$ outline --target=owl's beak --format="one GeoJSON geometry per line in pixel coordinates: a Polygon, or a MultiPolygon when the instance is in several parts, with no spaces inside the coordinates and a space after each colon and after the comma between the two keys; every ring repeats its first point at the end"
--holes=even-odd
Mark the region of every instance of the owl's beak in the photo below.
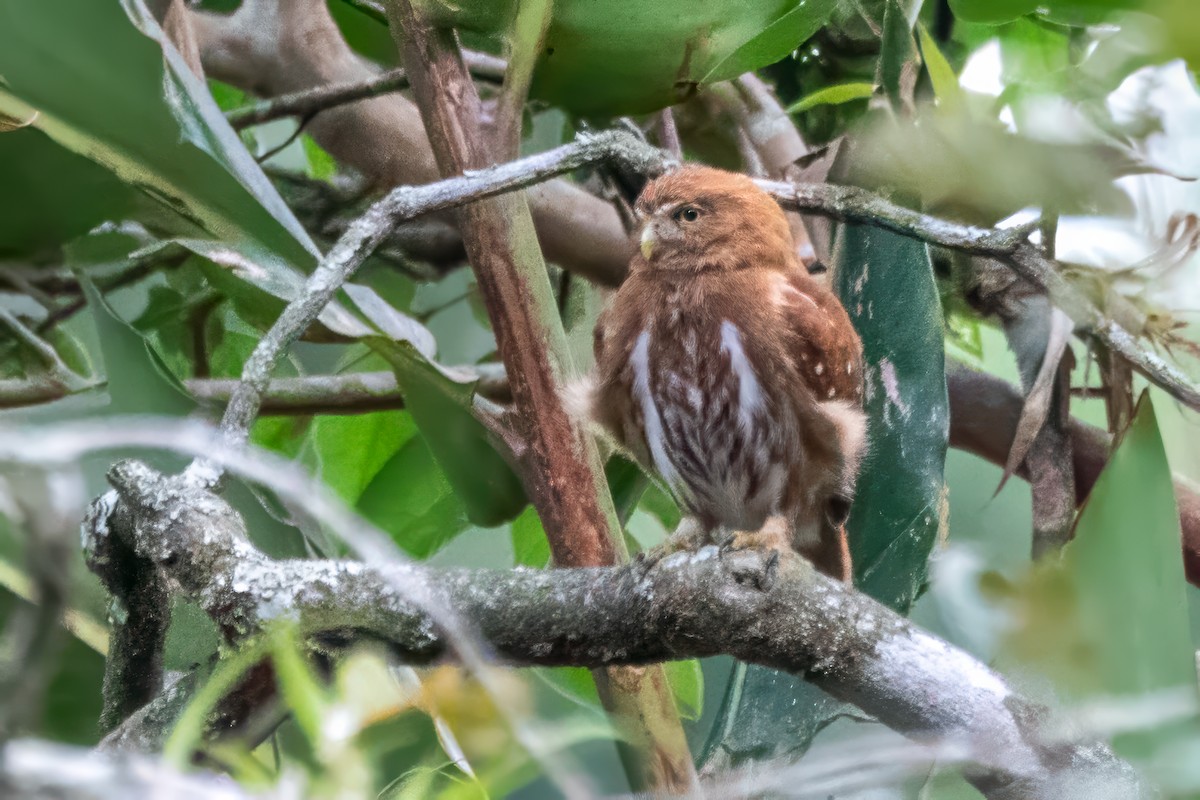
{"type": "Polygon", "coordinates": [[[656,241],[655,228],[652,222],[645,225],[642,232],[640,240],[640,250],[644,258],[649,261],[656,241]]]}

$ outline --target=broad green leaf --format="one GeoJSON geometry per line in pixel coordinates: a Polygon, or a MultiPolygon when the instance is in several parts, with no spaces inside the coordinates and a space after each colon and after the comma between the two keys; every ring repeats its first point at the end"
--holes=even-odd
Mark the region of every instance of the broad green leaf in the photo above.
{"type": "Polygon", "coordinates": [[[189,70],[173,47],[157,43],[163,34],[139,0],[97,3],[86,0],[48,0],[37,3],[8,2],[0,6],[0,72],[5,78],[0,94],[0,111],[23,119],[38,111],[35,126],[66,147],[91,158],[171,210],[173,223],[180,232],[203,233],[234,246],[270,252],[292,263],[311,267],[316,251],[310,240],[221,114],[204,83],[189,70]]]}
{"type": "MultiPolygon", "coordinates": [[[[607,116],[649,112],[690,97],[699,85],[729,78],[784,58],[822,25],[835,4],[832,0],[745,0],[739,3],[698,3],[691,0],[610,0],[601,4],[590,0],[558,0],[535,70],[531,96],[581,116],[607,116]]],[[[493,35],[508,29],[514,16],[515,0],[460,0],[456,2],[435,1],[422,4],[438,23],[493,35]]]]}
{"type": "Polygon", "coordinates": [[[145,337],[117,314],[96,288],[87,272],[100,265],[91,257],[96,254],[94,237],[87,237],[68,248],[68,261],[83,288],[97,330],[111,404],[111,411],[115,413],[153,413],[183,416],[195,409],[195,403],[150,345],[145,337]]]}
{"type": "Polygon", "coordinates": [[[427,558],[468,527],[464,504],[452,487],[430,451],[424,437],[413,434],[377,472],[358,498],[357,510],[366,518],[390,534],[393,540],[414,558],[427,558]]]}
{"type": "Polygon", "coordinates": [[[994,120],[976,119],[931,108],[910,119],[873,118],[856,153],[859,169],[877,185],[886,185],[908,196],[916,196],[925,208],[978,224],[992,224],[1029,206],[1060,208],[1065,213],[1122,213],[1129,209],[1129,200],[1113,183],[1119,176],[1156,171],[1131,149],[1119,144],[1076,144],[1042,141],[1010,132],[994,120]]]}
{"type": "Polygon", "coordinates": [[[609,459],[605,467],[605,474],[618,518],[623,525],[627,522],[651,482],[637,465],[622,456],[618,455],[609,459]]]}
{"type": "Polygon", "coordinates": [[[435,458],[466,508],[468,517],[476,525],[490,527],[512,519],[523,510],[527,502],[521,484],[511,467],[493,446],[491,435],[473,413],[474,382],[453,377],[453,372],[427,361],[410,343],[373,338],[367,343],[392,366],[405,399],[405,403],[435,458]]]}
{"type": "MultiPolygon", "coordinates": [[[[417,431],[410,415],[402,411],[383,411],[366,414],[354,415],[323,415],[317,418],[310,429],[310,436],[318,473],[323,481],[349,505],[355,505],[368,487],[394,456],[409,444],[417,431]]],[[[393,499],[402,498],[407,489],[402,482],[393,485],[393,499]]]]}
{"type": "Polygon", "coordinates": [[[510,532],[515,565],[539,568],[544,568],[550,565],[551,555],[548,540],[535,508],[531,504],[511,523],[510,532]]]}
{"type": "Polygon", "coordinates": [[[301,143],[307,160],[309,176],[315,179],[325,181],[336,175],[337,166],[332,156],[326,151],[310,136],[306,134],[301,137],[301,143]]]}
{"type": "MultiPolygon", "coordinates": [[[[924,243],[876,228],[843,224],[836,230],[834,249],[834,285],[863,341],[870,448],[858,481],[849,529],[856,586],[894,609],[905,613],[925,584],[928,557],[938,535],[945,507],[943,474],[949,420],[944,371],[942,312],[928,252],[924,243]]],[[[761,667],[739,664],[730,680],[705,756],[713,767],[802,752],[819,729],[843,706],[797,677],[761,667]]]]}
{"type": "Polygon", "coordinates": [[[1061,566],[1050,565],[1033,578],[1032,614],[1021,615],[1030,622],[1014,635],[1011,647],[1058,678],[1064,691],[1073,697],[1131,695],[1196,684],[1186,593],[1187,586],[1179,551],[1181,534],[1172,478],[1154,408],[1147,393],[1143,395],[1131,424],[1093,488],[1077,519],[1073,540],[1065,549],[1061,566]],[[1055,634],[1041,622],[1055,618],[1066,625],[1055,634]]]}
{"type": "Polygon", "coordinates": [[[81,236],[101,222],[122,217],[134,207],[134,192],[97,164],[60,146],[42,132],[32,127],[0,134],[0,162],[3,166],[3,178],[0,182],[0,257],[8,258],[39,253],[81,236]]]}
{"type": "Polygon", "coordinates": [[[783,59],[816,33],[828,20],[836,4],[836,0],[801,0],[795,6],[720,61],[704,76],[701,82],[706,85],[732,79],[744,73],[783,59]]]}
{"type": "Polygon", "coordinates": [[[911,107],[917,73],[916,69],[917,49],[912,33],[913,23],[899,0],[886,0],[884,12],[880,55],[878,60],[876,80],[893,109],[899,110],[911,107]]]}
{"type": "Polygon", "coordinates": [[[704,677],[700,662],[695,658],[686,660],[666,662],[663,666],[681,717],[691,720],[698,720],[703,710],[704,688],[704,677]]]}
{"type": "Polygon", "coordinates": [[[1023,19],[1006,26],[999,37],[1002,61],[1002,79],[1006,85],[1054,86],[1053,79],[1069,68],[1071,59],[1071,48],[1069,30],[1040,24],[1032,20],[1023,19]]]}
{"type": "Polygon", "coordinates": [[[949,413],[944,371],[942,312],[928,252],[924,243],[876,228],[844,226],[838,230],[835,248],[835,284],[864,343],[869,451],[859,478],[849,527],[856,586],[898,611],[907,611],[925,583],[927,559],[940,529],[945,503],[943,473],[948,436],[949,413]]]}
{"type": "Polygon", "coordinates": [[[350,47],[360,54],[380,64],[394,67],[398,62],[396,48],[385,20],[368,13],[350,3],[337,0],[328,4],[330,13],[350,47]]]}
{"type": "Polygon", "coordinates": [[[669,532],[675,530],[682,518],[682,513],[674,499],[669,493],[660,487],[650,482],[643,494],[639,504],[640,508],[656,517],[665,529],[669,532]]]}
{"type": "Polygon", "coordinates": [[[874,84],[867,82],[853,82],[831,85],[812,92],[787,108],[787,113],[800,113],[820,105],[835,105],[871,97],[875,89],[874,84]]]}

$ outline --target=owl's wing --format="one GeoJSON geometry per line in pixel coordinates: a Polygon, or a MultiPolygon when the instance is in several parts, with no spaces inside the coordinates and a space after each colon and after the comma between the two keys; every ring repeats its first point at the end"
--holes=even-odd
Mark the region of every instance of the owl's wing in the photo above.
{"type": "Polygon", "coordinates": [[[790,348],[801,376],[817,400],[842,400],[861,405],[863,388],[863,369],[861,343],[848,315],[834,294],[802,271],[789,278],[780,298],[780,309],[792,339],[790,348]]]}

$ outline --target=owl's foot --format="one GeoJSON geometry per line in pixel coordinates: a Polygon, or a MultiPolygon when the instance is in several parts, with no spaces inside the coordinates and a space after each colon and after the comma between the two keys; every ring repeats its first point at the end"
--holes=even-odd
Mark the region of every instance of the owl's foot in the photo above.
{"type": "Polygon", "coordinates": [[[762,528],[756,531],[735,531],[721,542],[722,551],[751,549],[766,550],[775,550],[782,553],[791,549],[790,529],[784,517],[772,517],[767,519],[762,528]]]}
{"type": "Polygon", "coordinates": [[[708,540],[707,532],[695,518],[685,517],[680,522],[676,529],[660,544],[641,552],[637,556],[637,561],[647,569],[653,566],[666,557],[678,552],[694,552],[706,544],[708,540]]]}

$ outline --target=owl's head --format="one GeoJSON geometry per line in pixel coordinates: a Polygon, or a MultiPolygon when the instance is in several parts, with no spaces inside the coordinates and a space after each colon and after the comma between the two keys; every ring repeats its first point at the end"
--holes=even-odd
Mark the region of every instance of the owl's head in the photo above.
{"type": "Polygon", "coordinates": [[[797,265],[791,233],[786,217],[777,203],[746,176],[704,166],[688,165],[648,183],[634,205],[640,224],[640,259],[635,255],[634,265],[656,270],[705,271],[733,270],[751,267],[790,269],[797,265]]]}

